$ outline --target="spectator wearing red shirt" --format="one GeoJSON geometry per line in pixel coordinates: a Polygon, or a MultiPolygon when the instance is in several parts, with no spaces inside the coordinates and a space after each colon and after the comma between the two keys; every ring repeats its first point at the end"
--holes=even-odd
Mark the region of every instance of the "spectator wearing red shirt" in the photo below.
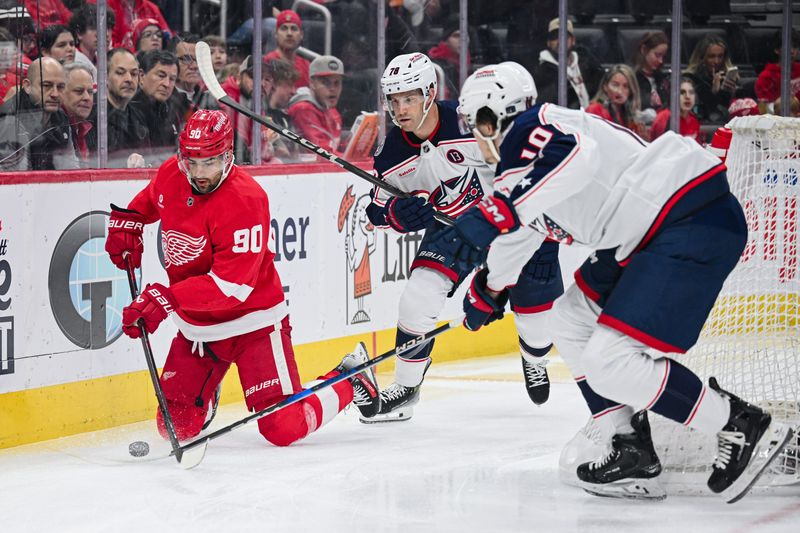
{"type": "Polygon", "coordinates": [[[336,152],[340,141],[342,126],[342,119],[336,107],[341,94],[344,71],[342,62],[334,56],[319,56],[310,65],[309,69],[310,81],[309,90],[300,91],[291,101],[288,112],[291,120],[299,134],[315,144],[331,152],[336,152]]]}
{"type": "MultiPolygon", "coordinates": [[[[770,40],[770,45],[774,58],[774,62],[768,63],[758,77],[755,84],[755,93],[760,102],[771,103],[780,97],[781,89],[781,76],[780,55],[782,44],[781,32],[779,29],[770,40]]],[[[800,32],[792,29],[790,87],[790,93],[800,99],[800,61],[800,32]]]]}
{"type": "MultiPolygon", "coordinates": [[[[109,9],[113,10],[116,16],[116,23],[114,27],[112,35],[114,46],[127,48],[131,50],[135,49],[133,39],[133,27],[137,19],[150,18],[157,20],[160,28],[169,37],[173,32],[169,27],[160,10],[154,3],[148,0],[108,0],[108,5],[109,9]]],[[[96,0],[88,0],[89,3],[96,3],[96,0]]]]}
{"type": "MultiPolygon", "coordinates": [[[[692,138],[702,145],[703,142],[700,133],[700,123],[693,111],[696,104],[696,96],[695,87],[693,81],[689,78],[684,77],[681,81],[679,102],[680,108],[679,133],[683,136],[692,138]]],[[[662,109],[656,116],[651,127],[650,136],[652,141],[662,135],[669,127],[670,117],[670,113],[669,109],[662,109]]]]}
{"type": "Polygon", "coordinates": [[[310,63],[296,53],[302,42],[304,36],[302,22],[297,13],[291,10],[284,10],[277,15],[276,20],[276,40],[278,48],[270,52],[263,57],[264,62],[274,59],[281,59],[293,64],[300,76],[295,85],[296,88],[309,86],[309,73],[310,63]]]}
{"type": "Polygon", "coordinates": [[[61,0],[25,0],[24,4],[31,16],[37,28],[43,28],[53,24],[60,24],[67,25],[73,13],[65,6],[61,0]]]}
{"type": "Polygon", "coordinates": [[[609,68],[604,77],[595,96],[585,111],[599,116],[611,122],[621,125],[642,135],[644,129],[639,119],[641,112],[640,91],[636,77],[631,67],[624,64],[618,64],[609,68]]]}

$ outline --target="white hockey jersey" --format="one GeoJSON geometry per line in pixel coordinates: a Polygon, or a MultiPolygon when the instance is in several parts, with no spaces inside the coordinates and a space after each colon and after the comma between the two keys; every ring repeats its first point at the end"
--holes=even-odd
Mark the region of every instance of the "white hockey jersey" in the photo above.
{"type": "Polygon", "coordinates": [[[709,201],[727,192],[727,181],[719,177],[725,165],[693,141],[669,132],[648,144],[629,130],[593,115],[548,104],[540,104],[518,116],[504,136],[494,185],[496,192],[511,197],[522,225],[529,225],[545,236],[566,244],[579,243],[594,249],[617,249],[616,260],[625,261],[658,225],[670,208],[692,191],[691,201],[703,205],[706,195],[709,201]]]}
{"type": "MultiPolygon", "coordinates": [[[[388,183],[408,193],[423,196],[440,212],[454,218],[479,202],[485,194],[491,194],[494,169],[485,163],[476,142],[470,133],[460,131],[458,116],[456,112],[457,102],[441,101],[436,104],[439,110],[439,123],[429,139],[423,140],[395,126],[389,131],[383,144],[374,154],[374,173],[388,183]]],[[[382,208],[393,195],[376,186],[373,192],[373,203],[382,208]]],[[[389,226],[373,220],[376,225],[384,228],[389,226]]]]}

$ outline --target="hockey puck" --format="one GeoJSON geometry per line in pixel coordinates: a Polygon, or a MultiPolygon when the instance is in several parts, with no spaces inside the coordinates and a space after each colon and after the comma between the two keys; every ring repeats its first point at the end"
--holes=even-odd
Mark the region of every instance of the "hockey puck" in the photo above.
{"type": "Polygon", "coordinates": [[[144,441],[136,441],[129,444],[129,452],[131,456],[138,457],[144,457],[149,453],[150,449],[148,443],[144,441]]]}

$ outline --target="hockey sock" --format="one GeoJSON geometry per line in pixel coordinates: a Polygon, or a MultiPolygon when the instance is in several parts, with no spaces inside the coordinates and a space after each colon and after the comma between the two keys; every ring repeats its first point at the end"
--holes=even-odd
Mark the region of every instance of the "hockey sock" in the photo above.
{"type": "MultiPolygon", "coordinates": [[[[435,339],[397,357],[396,356],[395,377],[395,382],[406,387],[417,387],[422,381],[427,367],[430,354],[433,348],[435,339]]],[[[399,346],[410,340],[418,336],[407,333],[398,327],[396,335],[396,346],[399,346]]]]}
{"type": "Polygon", "coordinates": [[[522,357],[529,363],[533,363],[550,352],[553,344],[551,343],[542,348],[536,348],[528,345],[521,337],[518,337],[522,357]]]}
{"type": "Polygon", "coordinates": [[[608,424],[614,428],[612,434],[617,433],[624,434],[633,432],[633,428],[630,424],[630,419],[634,412],[632,408],[605,398],[601,396],[591,389],[584,376],[576,378],[576,382],[590,410],[592,417],[600,423],[604,424],[608,424]]]}

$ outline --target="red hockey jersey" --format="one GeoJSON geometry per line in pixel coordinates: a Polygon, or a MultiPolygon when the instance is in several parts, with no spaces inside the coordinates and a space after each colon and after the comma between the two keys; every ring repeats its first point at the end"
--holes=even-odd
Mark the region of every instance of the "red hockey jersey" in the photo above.
{"type": "Polygon", "coordinates": [[[173,317],[186,339],[207,342],[229,338],[279,323],[288,313],[280,279],[274,264],[274,241],[271,231],[268,198],[262,187],[248,174],[235,165],[228,176],[214,192],[203,195],[195,194],[184,174],[179,171],[176,158],[172,157],[161,166],[156,176],[131,202],[128,207],[144,215],[148,224],[161,220],[161,232],[165,264],[171,288],[179,306],[173,317]]]}

